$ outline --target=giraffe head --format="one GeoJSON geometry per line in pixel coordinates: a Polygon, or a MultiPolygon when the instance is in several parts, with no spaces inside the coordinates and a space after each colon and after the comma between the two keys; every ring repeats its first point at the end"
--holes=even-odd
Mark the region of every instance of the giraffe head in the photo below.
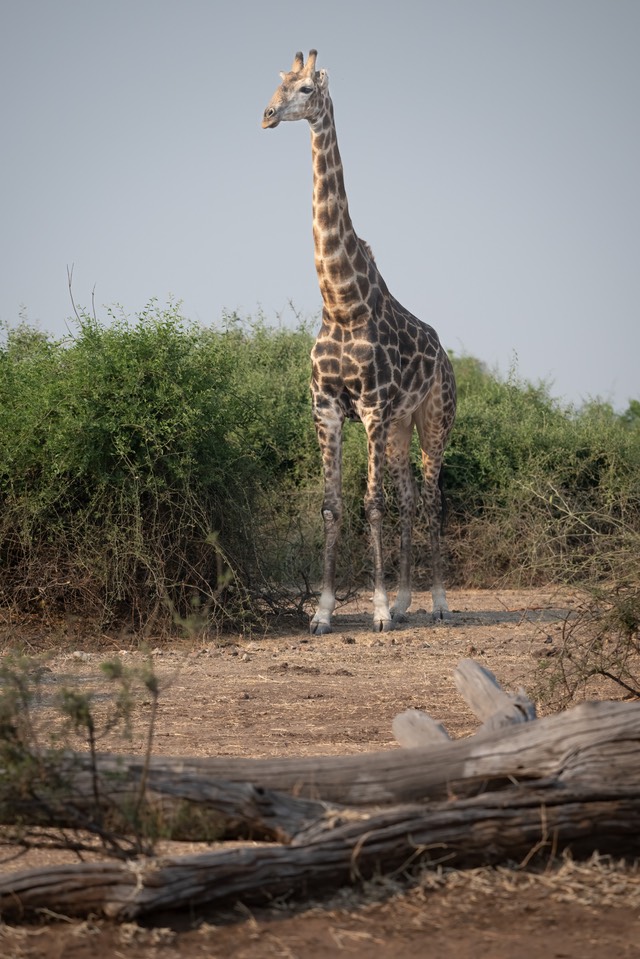
{"type": "Polygon", "coordinates": [[[325,93],[328,88],[328,73],[324,70],[316,72],[315,67],[317,50],[311,50],[305,64],[302,52],[296,53],[291,71],[287,73],[281,72],[282,83],[277,89],[263,115],[262,128],[275,128],[281,121],[290,121],[303,119],[312,120],[322,112],[325,93]]]}

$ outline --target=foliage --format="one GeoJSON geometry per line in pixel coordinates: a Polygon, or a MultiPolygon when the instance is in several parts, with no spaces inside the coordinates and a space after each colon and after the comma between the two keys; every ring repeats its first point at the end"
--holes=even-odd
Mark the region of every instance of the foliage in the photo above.
{"type": "Polygon", "coordinates": [[[482,587],[494,584],[529,585],[552,582],[591,583],[619,576],[638,578],[637,541],[640,530],[640,429],[624,417],[617,416],[608,405],[594,402],[577,409],[563,407],[549,396],[546,387],[522,383],[512,376],[506,383],[467,361],[457,370],[460,390],[458,417],[447,456],[446,485],[455,525],[453,546],[454,562],[459,580],[482,587]]]}
{"type": "Polygon", "coordinates": [[[577,698],[596,698],[595,693],[602,690],[602,680],[608,680],[610,689],[635,698],[640,697],[640,588],[593,589],[577,610],[565,619],[561,643],[556,656],[540,661],[537,694],[539,698],[559,709],[564,708],[577,698]]]}
{"type": "MultiPolygon", "coordinates": [[[[301,611],[320,577],[322,478],[308,391],[312,334],[303,324],[291,330],[227,314],[218,328],[204,329],[184,319],[177,306],[152,303],[132,321],[114,312],[104,324],[80,312],[75,335],[58,342],[25,325],[6,330],[0,353],[0,605],[53,620],[79,614],[107,628],[128,625],[141,634],[177,627],[192,632],[230,622],[249,628],[264,612],[301,611]]],[[[555,583],[638,585],[640,517],[640,405],[634,400],[622,416],[597,400],[576,409],[553,400],[544,384],[523,383],[513,374],[503,381],[470,356],[453,357],[459,389],[458,416],[445,459],[450,582],[480,586],[555,583]]],[[[344,439],[344,516],[339,578],[347,591],[368,581],[369,541],[362,503],[366,474],[366,442],[361,425],[347,422],[344,439]]],[[[393,488],[389,488],[384,540],[389,569],[397,562],[398,534],[393,488]]],[[[416,584],[428,585],[427,534],[420,516],[415,537],[416,584]]],[[[413,446],[414,469],[419,482],[419,450],[413,446]]]]}
{"type": "Polygon", "coordinates": [[[36,610],[67,613],[80,610],[106,624],[128,619],[136,629],[170,616],[184,624],[218,615],[244,616],[248,608],[244,575],[252,549],[242,517],[251,514],[263,493],[297,472],[312,447],[304,360],[309,345],[306,331],[267,331],[259,321],[249,328],[231,316],[222,330],[202,330],[183,320],[175,306],[162,309],[153,303],[133,323],[114,315],[107,326],[81,313],[76,337],[58,343],[24,327],[8,332],[0,363],[0,599],[36,610]]]}
{"type": "Polygon", "coordinates": [[[145,795],[160,690],[157,678],[149,662],[140,668],[125,668],[120,660],[103,662],[101,670],[113,688],[98,706],[96,694],[66,685],[53,694],[47,688],[47,670],[44,662],[35,658],[6,656],[0,663],[0,844],[26,849],[41,847],[72,849],[79,854],[86,851],[99,852],[117,858],[151,854],[155,841],[166,830],[163,821],[148,805],[145,795]],[[98,742],[112,732],[131,739],[131,711],[141,693],[149,697],[151,706],[142,776],[132,799],[115,798],[116,779],[108,783],[98,772],[97,749],[98,742]],[[89,751],[90,788],[83,802],[74,788],[74,748],[89,751]],[[80,830],[81,834],[71,841],[66,829],[80,830]],[[53,705],[53,717],[48,710],[46,721],[41,718],[46,705],[53,705]]]}

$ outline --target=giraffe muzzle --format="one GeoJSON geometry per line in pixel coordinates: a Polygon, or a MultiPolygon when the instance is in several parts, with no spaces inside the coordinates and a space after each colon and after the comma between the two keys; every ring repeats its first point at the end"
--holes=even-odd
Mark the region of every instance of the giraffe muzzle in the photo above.
{"type": "Polygon", "coordinates": [[[279,124],[280,120],[275,109],[269,106],[264,112],[263,116],[262,125],[262,129],[275,128],[279,124]]]}

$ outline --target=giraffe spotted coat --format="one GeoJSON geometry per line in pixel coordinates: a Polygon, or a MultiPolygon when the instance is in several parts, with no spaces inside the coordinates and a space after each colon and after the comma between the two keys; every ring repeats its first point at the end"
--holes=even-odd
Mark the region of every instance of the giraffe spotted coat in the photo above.
{"type": "Polygon", "coordinates": [[[326,70],[316,71],[316,50],[311,50],[305,65],[302,53],[296,53],[291,71],[281,74],[282,81],[264,112],[262,127],[275,128],[281,121],[305,119],[310,125],[313,172],[313,229],[316,267],[323,304],[322,325],[311,354],[313,414],[324,467],[323,515],[325,527],[323,587],[311,627],[316,634],[329,632],[335,603],[336,550],[342,513],[342,428],[345,418],[361,419],[368,438],[368,471],[365,510],[371,531],[374,585],[373,627],[385,631],[404,618],[411,601],[411,540],[417,495],[408,456],[413,428],[417,429],[422,451],[423,497],[429,525],[433,578],[432,593],[434,618],[449,618],[443,582],[440,535],[441,498],[439,481],[444,449],[454,421],[457,393],[451,364],[435,330],[415,317],[390,293],[367,243],[356,234],[350,216],[326,70]],[[386,463],[398,493],[401,533],[398,593],[390,609],[385,585],[382,549],[382,521],[384,513],[383,472],[386,463]]]}

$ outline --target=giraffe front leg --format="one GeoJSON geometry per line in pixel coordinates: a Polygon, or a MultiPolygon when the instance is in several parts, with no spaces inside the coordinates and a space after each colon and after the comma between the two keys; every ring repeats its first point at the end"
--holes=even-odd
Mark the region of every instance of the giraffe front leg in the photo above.
{"type": "Polygon", "coordinates": [[[311,620],[310,629],[311,633],[315,635],[329,634],[332,630],[331,621],[336,602],[335,593],[335,578],[337,547],[341,517],[329,508],[323,508],[323,516],[325,528],[325,539],[323,571],[323,586],[316,612],[311,620]]]}
{"type": "Polygon", "coordinates": [[[322,635],[332,632],[331,621],[336,602],[335,586],[337,550],[342,513],[342,437],[343,415],[330,404],[314,398],[314,414],[317,435],[323,462],[324,486],[324,498],[322,510],[325,534],[323,564],[323,578],[322,589],[317,609],[311,620],[310,626],[311,634],[322,635]]]}
{"type": "Polygon", "coordinates": [[[384,578],[384,571],[382,553],[382,522],[384,510],[374,507],[365,510],[370,525],[374,570],[373,617],[373,629],[377,632],[385,632],[394,628],[394,623],[389,606],[387,593],[384,578]]]}
{"type": "Polygon", "coordinates": [[[378,632],[387,631],[395,628],[389,607],[385,583],[382,541],[382,527],[384,512],[383,472],[386,437],[386,430],[381,423],[365,423],[368,435],[368,472],[367,493],[365,499],[365,513],[369,522],[373,557],[374,588],[373,599],[373,629],[378,632]]]}

